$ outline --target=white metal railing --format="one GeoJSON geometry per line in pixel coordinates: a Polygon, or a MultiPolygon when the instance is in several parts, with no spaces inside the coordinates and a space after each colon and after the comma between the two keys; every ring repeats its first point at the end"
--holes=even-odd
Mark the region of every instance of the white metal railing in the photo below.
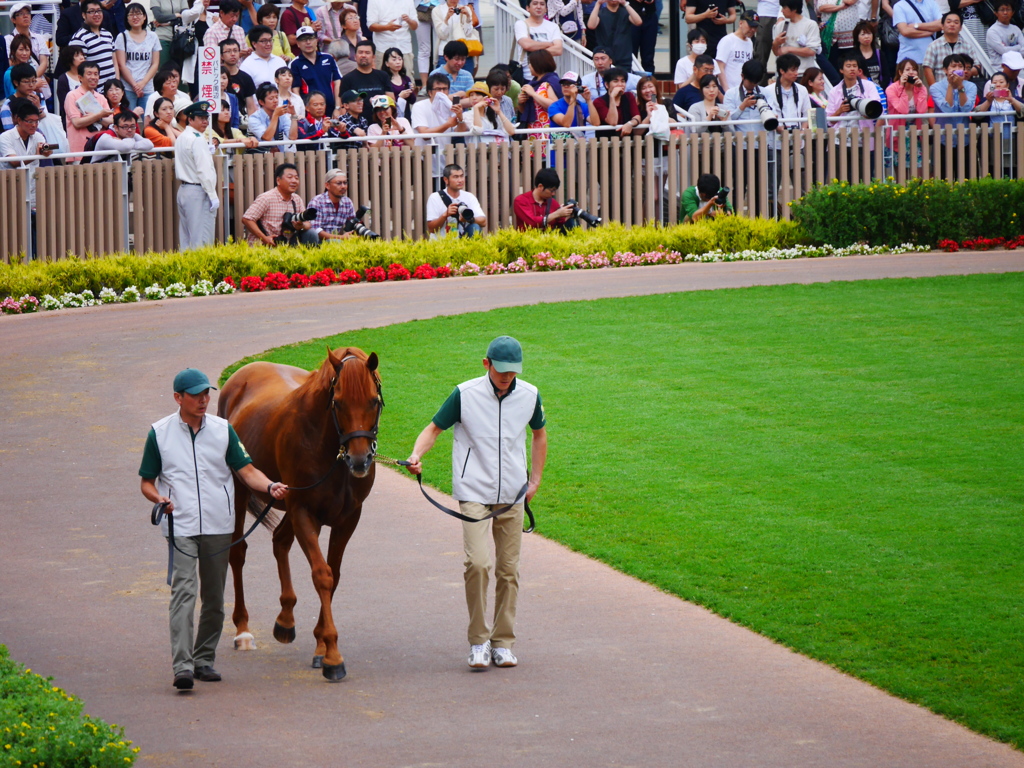
{"type": "MultiPolygon", "coordinates": [[[[503,61],[507,51],[510,59],[520,60],[522,52],[516,42],[514,27],[517,21],[528,18],[528,13],[514,0],[494,0],[495,10],[495,53],[499,61],[503,61]]],[[[560,58],[559,72],[574,71],[581,75],[594,71],[591,52],[578,42],[562,35],[563,52],[560,58]]],[[[633,71],[643,72],[639,60],[633,56],[633,71]]]]}

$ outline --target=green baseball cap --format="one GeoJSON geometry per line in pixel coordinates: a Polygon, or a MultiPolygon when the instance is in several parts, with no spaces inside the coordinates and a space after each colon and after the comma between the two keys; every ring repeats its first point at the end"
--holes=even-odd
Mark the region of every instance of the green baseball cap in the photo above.
{"type": "Polygon", "coordinates": [[[216,389],[216,387],[212,387],[207,376],[197,369],[188,368],[179,372],[175,377],[172,390],[176,393],[198,394],[208,389],[216,389]]]}
{"type": "Polygon", "coordinates": [[[517,340],[509,336],[499,336],[490,343],[487,352],[487,357],[498,372],[511,372],[522,373],[522,361],[523,357],[521,345],[517,340]]]}

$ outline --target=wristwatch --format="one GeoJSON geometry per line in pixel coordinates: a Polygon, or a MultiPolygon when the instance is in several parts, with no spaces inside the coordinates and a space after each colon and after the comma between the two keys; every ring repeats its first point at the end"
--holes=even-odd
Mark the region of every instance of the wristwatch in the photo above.
{"type": "Polygon", "coordinates": [[[919,23],[914,23],[913,25],[913,29],[918,30],[919,30],[919,23]]]}

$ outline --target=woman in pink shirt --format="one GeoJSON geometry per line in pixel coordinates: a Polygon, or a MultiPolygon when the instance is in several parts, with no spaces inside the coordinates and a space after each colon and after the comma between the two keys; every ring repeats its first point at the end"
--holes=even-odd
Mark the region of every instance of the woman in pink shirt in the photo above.
{"type": "MultiPolygon", "coordinates": [[[[934,111],[930,108],[928,90],[919,73],[918,64],[910,58],[901,60],[897,65],[895,79],[885,90],[889,115],[925,114],[934,111]]],[[[895,119],[888,122],[890,129],[886,145],[895,151],[897,143],[897,129],[907,124],[907,120],[895,119]]],[[[915,167],[910,161],[910,137],[908,132],[904,142],[905,164],[909,167],[915,167]]],[[[918,145],[916,167],[921,168],[923,160],[920,145],[918,145]]],[[[921,128],[923,123],[922,118],[910,121],[914,127],[921,128]]],[[[929,120],[929,125],[933,124],[934,120],[929,120]]]]}

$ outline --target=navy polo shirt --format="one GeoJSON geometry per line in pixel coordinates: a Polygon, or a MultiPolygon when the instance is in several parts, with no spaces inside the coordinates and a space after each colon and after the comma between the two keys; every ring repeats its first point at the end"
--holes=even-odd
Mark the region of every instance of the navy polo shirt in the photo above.
{"type": "Polygon", "coordinates": [[[293,87],[297,86],[304,98],[310,91],[318,91],[324,94],[326,101],[326,115],[331,117],[335,108],[335,102],[332,83],[342,79],[334,59],[330,55],[318,52],[316,56],[316,63],[311,63],[305,55],[301,54],[291,62],[290,67],[295,81],[293,87]]]}

